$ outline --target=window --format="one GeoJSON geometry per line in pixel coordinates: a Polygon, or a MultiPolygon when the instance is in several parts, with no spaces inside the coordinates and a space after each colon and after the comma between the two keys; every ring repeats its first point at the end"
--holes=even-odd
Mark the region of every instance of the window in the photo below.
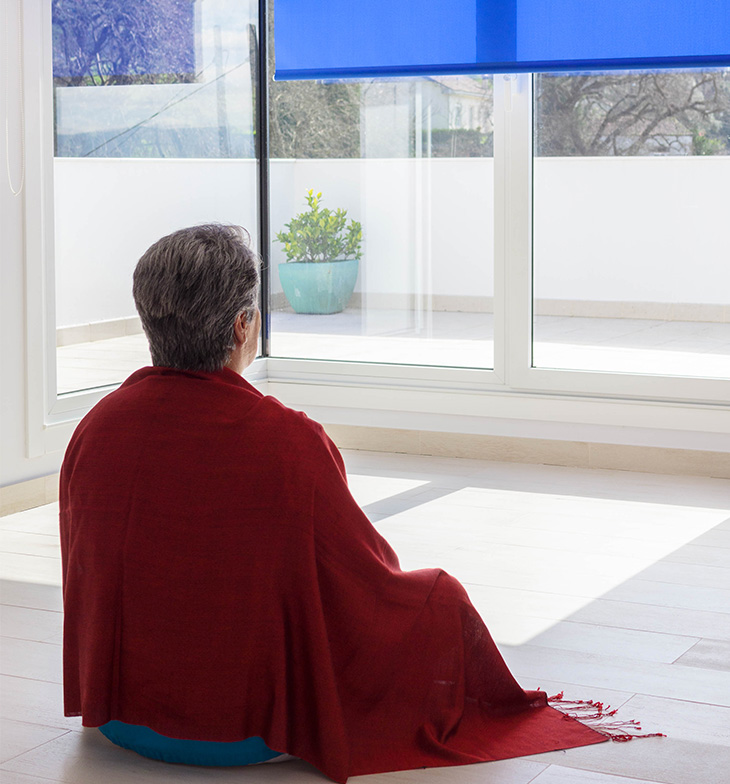
{"type": "Polygon", "coordinates": [[[372,410],[374,399],[392,415],[389,426],[405,427],[402,414],[549,419],[552,402],[561,420],[614,425],[617,404],[626,412],[626,423],[642,426],[649,409],[661,427],[672,427],[680,410],[684,428],[725,433],[716,418],[728,401],[730,290],[722,236],[729,128],[728,71],[531,76],[488,75],[268,83],[269,160],[260,160],[258,72],[264,71],[257,31],[265,10],[252,0],[153,0],[54,0],[50,10],[25,1],[27,56],[28,312],[36,314],[48,290],[56,298],[45,326],[29,316],[30,453],[62,449],[74,423],[102,395],[149,359],[130,293],[131,272],[141,253],[164,233],[205,220],[245,225],[268,264],[268,338],[257,371],[289,404],[372,410]],[[281,272],[297,265],[278,236],[303,211],[310,189],[322,209],[343,209],[362,229],[355,275],[337,313],[298,312],[282,285],[281,272]],[[85,16],[123,15],[111,38],[85,16]],[[336,383],[348,385],[348,396],[338,395],[336,383]],[[42,70],[50,52],[54,71],[42,70]]]}
{"type": "Polygon", "coordinates": [[[491,78],[463,76],[361,81],[331,84],[316,82],[273,82],[271,86],[271,125],[272,323],[272,356],[440,366],[493,367],[493,135],[491,78]],[[318,210],[342,208],[362,226],[362,258],[324,263],[298,263],[299,256],[286,250],[286,226],[296,214],[313,212],[305,201],[310,190],[318,210]],[[316,297],[330,279],[345,288],[339,296],[316,297]],[[471,128],[460,121],[463,103],[478,120],[471,128]]]}
{"type": "Polygon", "coordinates": [[[131,296],[131,274],[140,255],[161,235],[192,224],[214,221],[245,225],[257,243],[257,164],[254,147],[255,43],[258,3],[221,0],[198,3],[187,0],[84,0],[57,0],[53,3],[55,250],[57,345],[57,387],[60,394],[119,383],[137,368],[149,363],[147,346],[131,296]]]}
{"type": "Polygon", "coordinates": [[[536,76],[535,93],[533,366],[543,368],[730,379],[730,323],[728,317],[730,268],[726,263],[726,184],[730,171],[730,70],[536,76]]]}

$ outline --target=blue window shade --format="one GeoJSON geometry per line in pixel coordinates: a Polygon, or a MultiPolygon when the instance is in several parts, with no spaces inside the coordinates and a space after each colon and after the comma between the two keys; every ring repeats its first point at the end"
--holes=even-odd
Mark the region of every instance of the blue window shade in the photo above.
{"type": "Polygon", "coordinates": [[[730,0],[317,0],[275,0],[276,79],[321,79],[430,74],[597,70],[649,68],[730,66],[730,0]]]}

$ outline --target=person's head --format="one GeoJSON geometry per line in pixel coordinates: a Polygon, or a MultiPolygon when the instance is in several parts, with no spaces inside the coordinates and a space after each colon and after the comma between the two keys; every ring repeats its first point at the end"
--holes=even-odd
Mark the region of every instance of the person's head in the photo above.
{"type": "Polygon", "coordinates": [[[230,362],[238,371],[254,357],[259,325],[258,303],[260,274],[258,257],[248,245],[248,234],[239,226],[211,224],[196,226],[174,232],[155,242],[138,261],[133,278],[133,296],[149,343],[153,365],[184,370],[214,372],[230,362]]]}

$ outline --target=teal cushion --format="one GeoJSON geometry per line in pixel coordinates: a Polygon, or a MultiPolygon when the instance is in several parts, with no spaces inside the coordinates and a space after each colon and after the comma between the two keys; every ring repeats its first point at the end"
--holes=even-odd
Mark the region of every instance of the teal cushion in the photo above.
{"type": "Polygon", "coordinates": [[[259,736],[253,736],[241,741],[231,742],[218,742],[177,739],[162,735],[145,726],[128,724],[118,721],[111,721],[98,728],[110,741],[121,747],[132,750],[143,756],[167,762],[204,766],[234,766],[255,764],[271,760],[282,753],[270,749],[259,736]]]}

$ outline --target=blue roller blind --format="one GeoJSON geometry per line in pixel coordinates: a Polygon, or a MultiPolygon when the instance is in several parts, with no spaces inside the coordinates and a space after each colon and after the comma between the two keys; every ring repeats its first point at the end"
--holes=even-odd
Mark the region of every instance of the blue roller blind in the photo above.
{"type": "Polygon", "coordinates": [[[316,0],[275,0],[276,79],[309,79],[429,74],[626,69],[704,66],[730,66],[730,0],[316,0]]]}

